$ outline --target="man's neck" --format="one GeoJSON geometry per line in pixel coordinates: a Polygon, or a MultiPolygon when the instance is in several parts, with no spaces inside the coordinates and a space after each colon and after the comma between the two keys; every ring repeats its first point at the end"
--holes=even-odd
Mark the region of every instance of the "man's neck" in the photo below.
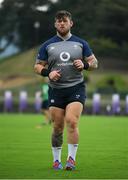
{"type": "Polygon", "coordinates": [[[72,35],[71,32],[69,32],[64,36],[60,35],[57,31],[57,36],[64,40],[68,40],[72,35]]]}

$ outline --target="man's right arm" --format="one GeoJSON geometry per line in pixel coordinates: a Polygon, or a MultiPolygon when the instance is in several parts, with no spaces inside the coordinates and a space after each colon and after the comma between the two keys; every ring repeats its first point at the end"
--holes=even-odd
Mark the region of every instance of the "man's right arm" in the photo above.
{"type": "Polygon", "coordinates": [[[41,71],[44,69],[48,70],[45,68],[45,67],[47,63],[46,61],[41,60],[40,62],[38,59],[36,64],[35,62],[34,69],[35,73],[36,73],[40,75],[41,75],[41,71]]]}
{"type": "Polygon", "coordinates": [[[61,76],[60,71],[61,70],[56,70],[49,72],[50,71],[46,68],[47,62],[45,61],[39,61],[39,63],[37,59],[38,64],[37,62],[34,66],[34,68],[35,72],[40,75],[45,77],[49,77],[50,80],[55,81],[59,80],[61,76]]]}

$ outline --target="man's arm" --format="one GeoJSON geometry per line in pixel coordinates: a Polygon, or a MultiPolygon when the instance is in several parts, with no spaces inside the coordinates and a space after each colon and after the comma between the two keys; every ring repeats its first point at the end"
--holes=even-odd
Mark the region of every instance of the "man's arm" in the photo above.
{"type": "Polygon", "coordinates": [[[37,63],[35,63],[34,68],[35,73],[39,74],[40,75],[41,75],[41,71],[44,69],[46,69],[46,67],[45,67],[47,63],[46,61],[40,60],[42,61],[38,60],[37,59],[37,63]]]}
{"type": "Polygon", "coordinates": [[[54,70],[50,72],[49,71],[46,67],[47,63],[46,61],[42,61],[41,59],[41,61],[37,60],[37,62],[34,66],[34,69],[36,73],[40,75],[45,77],[49,77],[50,80],[55,81],[59,80],[61,76],[60,71],[61,70],[54,70]]]}
{"type": "Polygon", "coordinates": [[[91,56],[87,57],[82,61],[83,60],[79,59],[74,60],[74,64],[77,69],[81,71],[84,70],[82,69],[89,70],[90,71],[98,68],[98,62],[95,56],[94,55],[93,53],[91,56]]]}
{"type": "Polygon", "coordinates": [[[85,58],[85,60],[89,65],[89,66],[87,70],[89,70],[90,71],[98,68],[98,61],[93,53],[91,56],[85,58]]]}

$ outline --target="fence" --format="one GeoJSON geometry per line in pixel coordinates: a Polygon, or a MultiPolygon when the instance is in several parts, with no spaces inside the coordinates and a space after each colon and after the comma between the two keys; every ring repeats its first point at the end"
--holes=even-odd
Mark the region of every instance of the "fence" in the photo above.
{"type": "MultiPolygon", "coordinates": [[[[4,92],[4,97],[0,104],[0,111],[3,112],[21,112],[19,113],[31,112],[40,113],[42,100],[41,98],[41,94],[39,91],[35,92],[35,96],[32,102],[29,102],[28,99],[28,95],[27,91],[23,90],[19,92],[19,97],[17,101],[18,102],[14,102],[14,97],[12,92],[8,90],[4,92]]],[[[122,114],[124,115],[128,115],[128,96],[127,94],[124,100],[124,104],[122,107],[121,102],[120,95],[118,94],[112,94],[111,96],[111,100],[107,103],[103,104],[102,101],[102,95],[98,93],[94,93],[91,100],[91,103],[87,105],[85,105],[85,109],[84,109],[83,113],[94,114],[101,114],[114,115],[118,115],[122,114]]]]}

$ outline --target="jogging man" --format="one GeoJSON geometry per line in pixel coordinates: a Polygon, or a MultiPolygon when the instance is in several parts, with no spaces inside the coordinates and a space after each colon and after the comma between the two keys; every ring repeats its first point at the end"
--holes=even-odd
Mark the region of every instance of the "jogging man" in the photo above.
{"type": "Polygon", "coordinates": [[[55,26],[57,33],[56,35],[44,43],[41,47],[39,51],[34,69],[35,69],[35,72],[43,76],[49,76],[49,108],[51,116],[53,123],[53,129],[51,141],[52,145],[53,159],[53,168],[58,170],[63,168],[61,161],[61,153],[63,141],[63,137],[64,125],[66,125],[67,131],[68,154],[65,169],[68,170],[75,170],[75,162],[78,145],[79,139],[78,123],[82,112],[85,101],[86,96],[85,91],[85,87],[83,77],[83,70],[92,70],[97,68],[98,64],[97,60],[86,41],[76,36],[71,34],[70,30],[73,25],[72,17],[70,13],[64,10],[57,12],[55,18],[55,26]]]}
{"type": "Polygon", "coordinates": [[[49,90],[48,85],[48,79],[46,78],[44,78],[44,82],[42,84],[41,89],[42,103],[42,113],[44,114],[44,118],[45,118],[43,123],[42,124],[42,125],[46,125],[51,123],[49,112],[48,99],[48,88],[49,90]]]}

